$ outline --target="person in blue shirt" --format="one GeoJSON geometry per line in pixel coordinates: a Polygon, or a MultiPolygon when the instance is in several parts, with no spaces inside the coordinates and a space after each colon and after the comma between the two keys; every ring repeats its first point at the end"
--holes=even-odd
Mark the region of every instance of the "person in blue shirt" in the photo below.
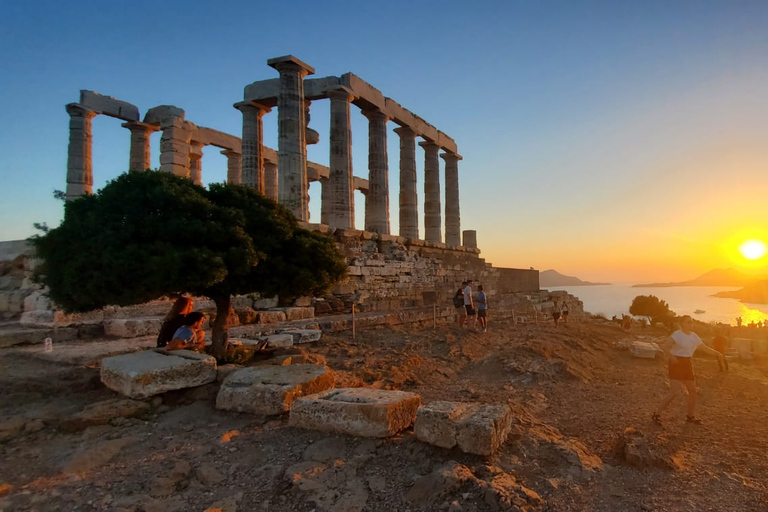
{"type": "Polygon", "coordinates": [[[177,329],[171,341],[167,346],[167,350],[178,350],[183,349],[200,350],[205,347],[204,334],[202,327],[205,317],[203,313],[199,312],[193,312],[185,316],[184,321],[184,325],[177,329]]]}
{"type": "Polygon", "coordinates": [[[476,302],[477,304],[477,316],[480,323],[481,332],[486,334],[487,330],[487,298],[482,285],[478,285],[478,293],[476,302]]]}

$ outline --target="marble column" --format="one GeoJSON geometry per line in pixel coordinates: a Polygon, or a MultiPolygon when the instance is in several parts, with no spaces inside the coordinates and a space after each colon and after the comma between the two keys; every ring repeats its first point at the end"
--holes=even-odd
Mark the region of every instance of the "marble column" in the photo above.
{"type": "Polygon", "coordinates": [[[197,185],[202,186],[202,168],[203,144],[196,142],[191,142],[189,156],[190,164],[190,179],[197,185]]]}
{"type": "Polygon", "coordinates": [[[399,235],[403,237],[418,239],[419,235],[417,183],[415,145],[415,133],[410,127],[401,127],[394,130],[400,137],[400,180],[399,203],[399,235]]]}
{"type": "Polygon", "coordinates": [[[268,60],[268,64],[280,73],[280,90],[278,98],[278,201],[289,209],[299,221],[309,221],[307,171],[306,136],[306,125],[304,105],[304,77],[315,72],[312,67],[290,55],[268,60]]]}
{"type": "Polygon", "coordinates": [[[129,165],[129,171],[145,171],[150,168],[150,138],[152,133],[158,129],[155,125],[132,121],[121,125],[130,130],[131,134],[130,144],[129,165]]]}
{"type": "Polygon", "coordinates": [[[242,156],[241,184],[254,188],[260,193],[264,194],[264,157],[263,134],[263,115],[271,111],[269,107],[253,102],[243,102],[235,104],[235,108],[242,112],[243,117],[242,140],[242,156]]]}
{"type": "Polygon", "coordinates": [[[330,169],[328,182],[323,184],[322,193],[322,214],[321,222],[335,228],[354,229],[355,222],[354,213],[354,184],[352,154],[352,138],[350,108],[350,104],[354,97],[349,89],[341,87],[326,93],[330,100],[330,152],[329,165],[330,169]]]}
{"type": "Polygon", "coordinates": [[[69,131],[69,139],[67,169],[67,176],[66,199],[71,200],[92,193],[93,178],[92,169],[92,120],[97,114],[76,103],[66,105],[66,110],[70,116],[69,131]]]}
{"type": "Polygon", "coordinates": [[[264,166],[264,172],[265,196],[277,202],[278,200],[278,168],[276,163],[265,161],[264,166]]]}
{"type": "Polygon", "coordinates": [[[369,168],[369,192],[366,197],[365,212],[365,231],[375,232],[381,234],[390,234],[389,209],[388,170],[387,137],[386,123],[388,119],[384,113],[376,110],[362,112],[369,120],[369,150],[368,154],[369,168]]]}
{"type": "Polygon", "coordinates": [[[448,246],[461,246],[460,214],[459,185],[458,165],[458,161],[462,159],[461,155],[445,152],[440,155],[444,160],[445,164],[445,241],[448,246]]]}
{"type": "Polygon", "coordinates": [[[441,227],[441,203],[440,194],[439,161],[438,154],[439,146],[433,142],[427,140],[418,144],[424,149],[425,155],[425,162],[424,166],[425,176],[424,188],[425,194],[424,212],[425,224],[425,240],[433,242],[442,242],[441,227]]]}
{"type": "Polygon", "coordinates": [[[242,157],[240,153],[230,149],[226,149],[220,152],[223,155],[227,158],[227,184],[242,184],[242,157]]]}

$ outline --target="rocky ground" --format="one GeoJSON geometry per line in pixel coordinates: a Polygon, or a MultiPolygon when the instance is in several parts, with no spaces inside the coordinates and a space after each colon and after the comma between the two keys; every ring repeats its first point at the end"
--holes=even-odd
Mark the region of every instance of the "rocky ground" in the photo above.
{"type": "MultiPolygon", "coordinates": [[[[344,512],[545,510],[560,511],[751,511],[768,510],[768,418],[768,362],[732,362],[729,374],[719,373],[715,359],[697,358],[694,363],[699,380],[701,425],[685,424],[683,400],[669,409],[660,428],[650,421],[651,411],[667,389],[663,362],[635,358],[614,345],[629,336],[613,324],[592,321],[560,327],[492,322],[488,334],[461,331],[454,326],[385,328],[359,332],[355,341],[350,334],[323,335],[323,340],[295,358],[326,363],[338,373],[337,387],[366,386],[419,392],[423,401],[444,400],[510,404],[516,416],[513,434],[499,452],[488,458],[432,447],[416,440],[411,430],[386,440],[356,438],[288,427],[285,417],[263,417],[217,412],[213,407],[216,385],[166,394],[146,402],[125,400],[100,385],[97,352],[133,344],[151,345],[151,339],[62,344],[46,355],[39,346],[0,350],[0,510],[73,511],[318,511],[344,512]]],[[[664,336],[664,332],[648,330],[629,335],[664,336]]]]}

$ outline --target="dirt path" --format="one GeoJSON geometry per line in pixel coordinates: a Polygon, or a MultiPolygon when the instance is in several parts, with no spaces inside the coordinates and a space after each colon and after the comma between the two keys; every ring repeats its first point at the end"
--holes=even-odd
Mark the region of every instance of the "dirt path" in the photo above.
{"type": "MultiPolygon", "coordinates": [[[[73,511],[183,511],[192,510],[380,512],[429,510],[462,511],[508,510],[605,511],[679,510],[768,511],[768,435],[766,362],[732,363],[730,374],[720,374],[713,359],[694,359],[701,391],[699,412],[704,425],[685,424],[683,399],[666,413],[662,428],[650,423],[650,413],[667,388],[662,361],[636,359],[613,345],[627,336],[612,324],[573,324],[565,328],[492,322],[488,334],[464,332],[448,325],[433,329],[403,328],[366,330],[353,341],[349,335],[327,335],[305,355],[326,363],[338,373],[338,386],[365,386],[418,392],[425,403],[435,400],[474,401],[511,405],[516,414],[515,430],[501,450],[489,459],[419,443],[410,431],[388,440],[364,439],[290,428],[284,418],[221,413],[213,408],[215,385],[165,395],[146,404],[119,404],[125,411],[103,424],[82,429],[64,428],[73,414],[94,403],[113,403],[116,396],[97,381],[98,369],[73,356],[46,362],[30,351],[0,351],[0,510],[73,511]],[[675,469],[631,466],[614,452],[617,438],[631,426],[674,461],[675,469]]],[[[648,330],[644,335],[660,336],[664,333],[648,330]]]]}

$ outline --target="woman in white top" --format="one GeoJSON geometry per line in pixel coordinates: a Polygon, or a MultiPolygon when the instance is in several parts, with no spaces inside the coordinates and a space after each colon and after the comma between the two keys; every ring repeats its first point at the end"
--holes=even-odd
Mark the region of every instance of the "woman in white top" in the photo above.
{"type": "Polygon", "coordinates": [[[680,319],[681,329],[673,333],[670,337],[670,341],[665,348],[668,360],[670,391],[653,414],[653,419],[656,423],[661,424],[661,413],[681,392],[684,385],[688,393],[686,423],[702,423],[695,415],[695,410],[697,393],[694,373],[691,362],[691,358],[696,349],[700,347],[711,354],[716,355],[719,359],[723,357],[720,353],[705,345],[697,334],[692,331],[693,322],[690,316],[686,315],[680,319]]]}

